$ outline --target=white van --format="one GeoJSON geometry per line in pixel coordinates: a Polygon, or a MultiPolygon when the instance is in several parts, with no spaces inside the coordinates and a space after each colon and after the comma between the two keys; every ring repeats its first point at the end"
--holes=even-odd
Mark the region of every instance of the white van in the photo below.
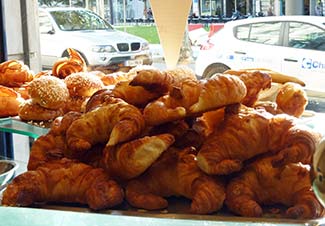
{"type": "Polygon", "coordinates": [[[196,74],[203,77],[209,77],[218,72],[223,72],[228,69],[265,68],[280,72],[288,75],[297,77],[306,83],[306,89],[319,90],[324,90],[325,84],[325,17],[309,16],[270,16],[268,17],[249,18],[225,23],[224,27],[212,36],[206,46],[202,46],[195,64],[196,74]]]}

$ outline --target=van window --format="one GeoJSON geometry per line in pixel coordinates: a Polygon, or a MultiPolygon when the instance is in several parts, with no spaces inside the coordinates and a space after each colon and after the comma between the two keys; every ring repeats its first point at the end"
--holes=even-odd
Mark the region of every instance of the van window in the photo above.
{"type": "Polygon", "coordinates": [[[254,42],[259,43],[273,45],[280,45],[280,41],[279,43],[280,38],[281,26],[282,22],[266,22],[264,23],[256,23],[251,25],[251,29],[249,39],[250,42],[254,42]]]}
{"type": "Polygon", "coordinates": [[[294,22],[290,22],[289,29],[289,40],[288,45],[289,47],[316,50],[325,51],[325,31],[315,26],[306,23],[294,22]]]}
{"type": "Polygon", "coordinates": [[[279,45],[280,36],[281,28],[281,22],[266,22],[264,23],[259,23],[243,25],[236,27],[235,31],[235,35],[238,39],[243,41],[247,41],[264,44],[275,45],[279,45]]]}

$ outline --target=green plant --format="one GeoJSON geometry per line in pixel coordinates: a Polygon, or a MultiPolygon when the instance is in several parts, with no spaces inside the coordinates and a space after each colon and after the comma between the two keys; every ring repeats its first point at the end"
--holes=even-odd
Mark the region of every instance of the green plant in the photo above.
{"type": "Polygon", "coordinates": [[[145,26],[135,25],[133,26],[125,26],[127,27],[122,26],[114,27],[117,29],[121,31],[125,31],[128,33],[141,37],[145,39],[151,44],[159,44],[160,42],[159,37],[156,26],[145,26]]]}

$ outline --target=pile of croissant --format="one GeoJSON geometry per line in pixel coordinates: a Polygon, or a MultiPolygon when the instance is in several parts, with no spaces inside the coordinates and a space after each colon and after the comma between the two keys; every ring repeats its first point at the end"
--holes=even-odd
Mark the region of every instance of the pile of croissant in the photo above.
{"type": "Polygon", "coordinates": [[[69,111],[55,118],[48,133],[40,137],[33,143],[28,164],[28,171],[14,178],[3,194],[2,205],[13,206],[28,206],[36,203],[53,202],[78,203],[87,205],[94,210],[116,208],[125,201],[134,208],[157,210],[168,208],[168,198],[173,196],[186,198],[192,201],[187,212],[195,214],[212,214],[225,209],[237,215],[248,217],[263,217],[267,206],[281,205],[281,217],[300,219],[309,219],[322,217],[325,211],[314,194],[311,183],[312,178],[311,169],[312,156],[321,138],[319,134],[298,122],[308,102],[305,92],[297,81],[285,76],[274,76],[271,71],[260,69],[229,71],[204,80],[198,80],[191,69],[183,67],[165,70],[139,67],[119,75],[124,78],[112,86],[107,86],[94,92],[86,102],[83,111],[69,111]],[[271,88],[272,83],[283,83],[273,101],[260,101],[260,93],[271,88]]]}

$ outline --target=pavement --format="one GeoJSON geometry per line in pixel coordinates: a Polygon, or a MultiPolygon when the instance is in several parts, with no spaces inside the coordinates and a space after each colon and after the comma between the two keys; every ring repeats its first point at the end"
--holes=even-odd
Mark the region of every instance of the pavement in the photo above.
{"type": "MultiPolygon", "coordinates": [[[[161,45],[159,44],[150,44],[150,46],[149,47],[152,53],[153,61],[153,66],[157,67],[159,69],[166,69],[166,65],[164,59],[163,49],[161,45]]],[[[192,46],[192,59],[187,62],[184,63],[194,70],[195,64],[195,59],[198,53],[199,47],[195,46],[192,46]]]]}

